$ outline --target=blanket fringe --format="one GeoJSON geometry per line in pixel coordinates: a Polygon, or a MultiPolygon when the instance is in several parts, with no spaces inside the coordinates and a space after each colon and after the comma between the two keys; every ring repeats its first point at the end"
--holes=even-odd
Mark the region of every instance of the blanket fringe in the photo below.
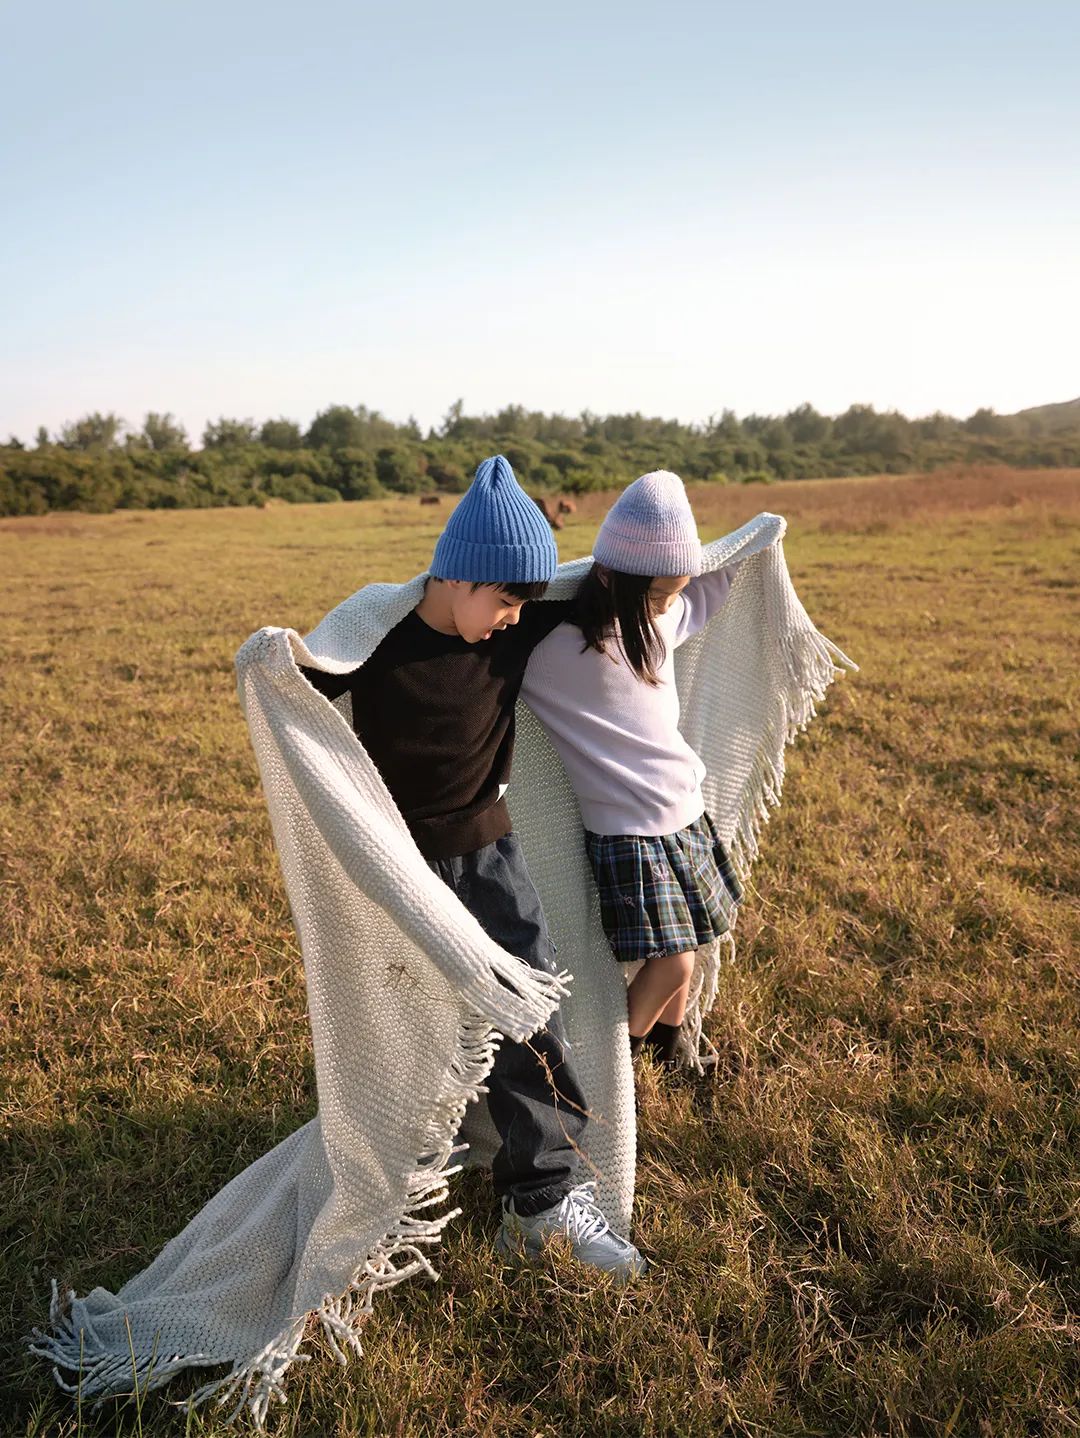
{"type": "Polygon", "coordinates": [[[730,854],[741,879],[746,882],[758,851],[762,831],[769,819],[771,811],[779,805],[786,772],[786,748],[808,727],[833,680],[846,669],[857,671],[858,666],[806,619],[806,626],[785,654],[787,673],[780,691],[781,713],[767,732],[748,782],[746,802],[741,805],[738,825],[731,839],[730,854]]]}
{"type": "Polygon", "coordinates": [[[148,1391],[164,1384],[185,1368],[218,1364],[223,1360],[203,1354],[179,1355],[163,1358],[156,1353],[138,1354],[130,1350],[120,1353],[98,1346],[93,1335],[75,1327],[71,1317],[71,1305],[76,1293],[70,1289],[61,1295],[57,1281],[52,1280],[49,1319],[51,1332],[33,1328],[28,1351],[54,1364],[52,1371],[57,1385],[66,1393],[84,1398],[97,1398],[98,1404],[110,1396],[141,1398],[148,1391]],[[76,1373],[76,1381],[68,1382],[61,1371],[76,1373]]]}
{"type": "MultiPolygon", "coordinates": [[[[761,834],[773,808],[779,806],[786,772],[785,750],[810,724],[832,681],[846,669],[857,672],[858,666],[806,618],[806,626],[786,653],[787,681],[781,692],[782,715],[767,734],[748,784],[748,800],[740,808],[740,819],[730,845],[730,855],[741,880],[746,883],[759,847],[761,834]]],[[[735,937],[730,931],[698,952],[677,1052],[683,1066],[702,1074],[717,1063],[718,1052],[704,1031],[703,1022],[716,1000],[722,963],[735,961],[735,937]]]]}
{"type": "MultiPolygon", "coordinates": [[[[286,1377],[293,1364],[311,1359],[300,1349],[317,1324],[339,1364],[363,1355],[359,1331],[371,1314],[376,1296],[419,1273],[437,1281],[439,1275],[425,1249],[438,1245],[445,1226],[462,1212],[458,1207],[436,1215],[430,1209],[449,1200],[448,1180],[462,1168],[451,1160],[469,1146],[453,1144],[468,1105],[486,1091],[484,1084],[503,1036],[486,1018],[469,1011],[460,1023],[455,1053],[425,1129],[420,1161],[409,1177],[406,1203],[397,1221],[372,1248],[339,1295],[327,1294],[318,1308],[293,1318],[271,1342],[252,1356],[235,1361],[229,1374],[203,1385],[176,1406],[194,1408],[212,1400],[219,1408],[231,1404],[224,1421],[232,1424],[246,1408],[262,1431],[271,1401],[284,1402],[286,1377]]],[[[51,1334],[35,1329],[29,1345],[33,1353],[52,1362],[55,1380],[64,1391],[100,1405],[111,1398],[141,1398],[185,1369],[221,1365],[226,1359],[205,1354],[116,1353],[102,1347],[91,1331],[76,1328],[71,1316],[72,1289],[61,1296],[54,1280],[50,1310],[51,1334]],[[62,1371],[78,1375],[73,1383],[64,1378],[62,1371]]],[[[561,974],[552,984],[563,985],[566,976],[561,974]]]]}
{"type": "Polygon", "coordinates": [[[703,1021],[714,1005],[718,993],[720,973],[724,963],[733,961],[735,948],[733,934],[729,931],[698,951],[679,1038],[677,1053],[683,1065],[702,1075],[717,1062],[717,1050],[704,1032],[703,1021]]]}
{"type": "Polygon", "coordinates": [[[562,999],[569,993],[572,976],[566,969],[554,974],[529,968],[524,962],[511,956],[494,955],[488,962],[498,982],[493,986],[487,977],[465,984],[462,991],[464,999],[502,1034],[517,1042],[522,1042],[542,1027],[562,999]]]}

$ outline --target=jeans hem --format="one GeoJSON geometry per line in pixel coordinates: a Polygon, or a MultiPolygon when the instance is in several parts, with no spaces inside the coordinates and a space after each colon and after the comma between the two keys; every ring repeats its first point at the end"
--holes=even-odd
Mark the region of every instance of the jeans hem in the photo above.
{"type": "Polygon", "coordinates": [[[573,1179],[568,1179],[563,1182],[540,1189],[531,1189],[519,1194],[511,1190],[500,1196],[504,1199],[513,1199],[514,1211],[522,1217],[532,1217],[559,1204],[575,1185],[573,1179]]]}

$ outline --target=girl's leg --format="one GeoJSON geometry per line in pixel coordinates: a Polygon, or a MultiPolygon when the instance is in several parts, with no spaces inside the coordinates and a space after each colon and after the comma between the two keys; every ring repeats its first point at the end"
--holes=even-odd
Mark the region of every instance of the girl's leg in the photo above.
{"type": "Polygon", "coordinates": [[[656,1059],[667,1069],[676,1068],[676,1055],[681,1028],[687,1004],[690,980],[689,974],[686,981],[665,1007],[648,1035],[642,1042],[651,1049],[656,1059]]]}
{"type": "Polygon", "coordinates": [[[685,1015],[689,991],[691,974],[688,973],[685,982],[681,987],[672,997],[659,1016],[657,1021],[677,1028],[681,1024],[685,1015]]]}
{"type": "Polygon", "coordinates": [[[668,1022],[680,1022],[685,1009],[686,995],[693,970],[695,954],[692,951],[648,960],[635,977],[628,990],[628,1007],[629,1029],[631,1037],[642,1037],[648,1034],[658,1019],[670,1009],[674,1012],[682,995],[678,1021],[672,1020],[668,1022]]]}

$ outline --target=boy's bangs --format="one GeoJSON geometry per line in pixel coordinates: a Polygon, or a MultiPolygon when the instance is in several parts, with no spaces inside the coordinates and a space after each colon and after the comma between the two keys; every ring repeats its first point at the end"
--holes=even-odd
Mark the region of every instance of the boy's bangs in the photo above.
{"type": "Polygon", "coordinates": [[[539,599],[543,597],[549,586],[548,581],[537,581],[533,582],[473,582],[472,587],[473,593],[482,586],[506,593],[516,599],[523,601],[539,599]]]}

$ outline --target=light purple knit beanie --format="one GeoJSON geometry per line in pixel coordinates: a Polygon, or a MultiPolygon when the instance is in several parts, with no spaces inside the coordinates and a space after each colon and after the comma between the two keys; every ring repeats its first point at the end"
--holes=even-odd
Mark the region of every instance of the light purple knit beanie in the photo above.
{"type": "Polygon", "coordinates": [[[623,491],[602,522],[594,547],[593,558],[610,569],[653,578],[697,574],[701,573],[702,553],[695,520],[681,479],[671,471],[656,471],[642,475],[623,491]]]}

